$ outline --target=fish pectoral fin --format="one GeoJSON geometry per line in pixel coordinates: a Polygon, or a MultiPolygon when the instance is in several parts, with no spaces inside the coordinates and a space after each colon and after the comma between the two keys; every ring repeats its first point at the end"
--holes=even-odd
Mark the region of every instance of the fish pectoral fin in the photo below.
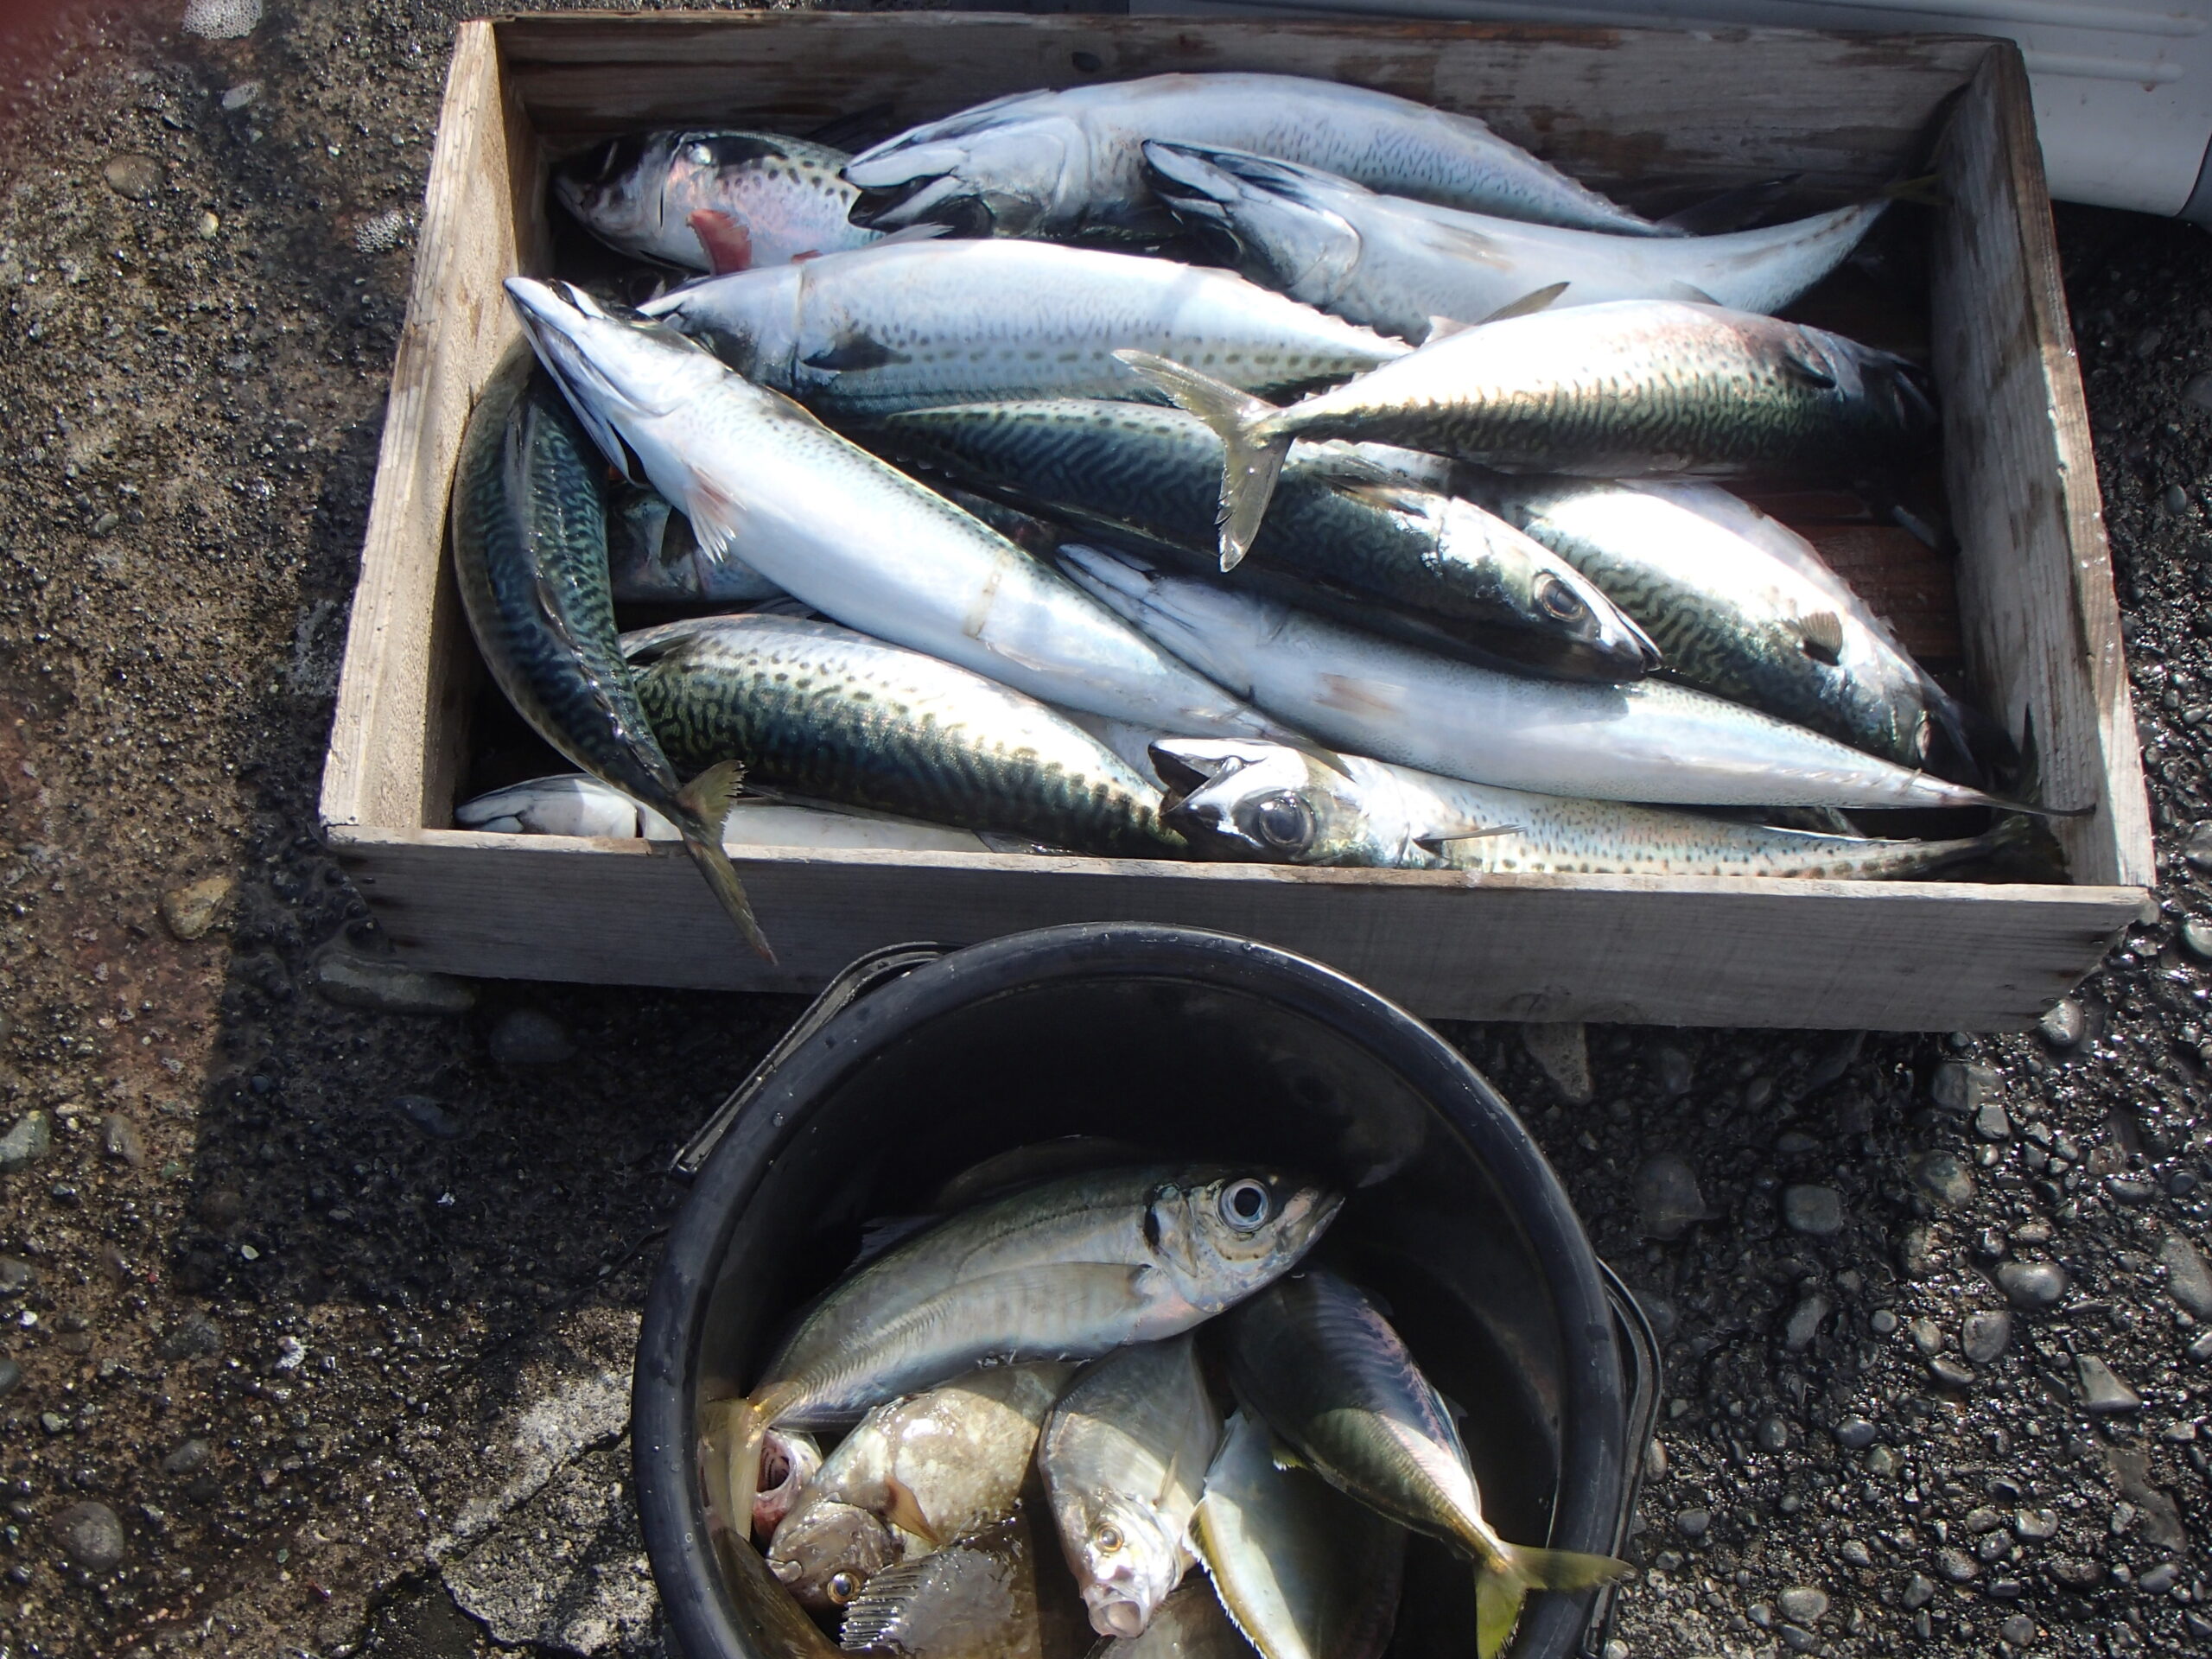
{"type": "Polygon", "coordinates": [[[894,1526],[921,1538],[933,1549],[941,1548],[944,1541],[929,1520],[912,1491],[893,1475],[885,1478],[886,1502],[885,1518],[894,1526]]]}
{"type": "Polygon", "coordinates": [[[1414,844],[1433,855],[1441,853],[1445,845],[1456,841],[1484,838],[1518,833],[1525,827],[1513,823],[1482,825],[1464,820],[1459,825],[1439,829],[1414,837],[1414,844]]]}
{"type": "Polygon", "coordinates": [[[1779,365],[1785,375],[1804,385],[1817,390],[1834,390],[1837,384],[1834,375],[1824,364],[1819,362],[1796,347],[1785,347],[1779,357],[1779,365]]]}
{"type": "Polygon", "coordinates": [[[1586,1589],[1609,1581],[1630,1571],[1629,1564],[1611,1557],[1500,1544],[1497,1556],[1481,1562],[1477,1570],[1477,1659],[1496,1659],[1513,1634],[1527,1592],[1533,1589],[1567,1591],[1586,1589]]]}
{"type": "Polygon", "coordinates": [[[718,276],[750,270],[753,257],[749,230],[725,211],[701,208],[689,214],[686,222],[696,234],[709,261],[712,274],[718,276]]]}
{"type": "Polygon", "coordinates": [[[905,363],[909,357],[861,331],[853,331],[842,334],[832,345],[803,360],[806,366],[830,372],[850,372],[865,371],[905,363]]]}
{"type": "Polygon", "coordinates": [[[1535,290],[1498,308],[1480,320],[1479,326],[1537,314],[1548,308],[1565,293],[1571,285],[1569,282],[1562,281],[1535,290]]]}
{"type": "Polygon", "coordinates": [[[1842,620],[1834,612],[1821,611],[1796,618],[1795,626],[1800,638],[1801,647],[1808,657],[1830,666],[1839,665],[1843,645],[1842,620]]]}

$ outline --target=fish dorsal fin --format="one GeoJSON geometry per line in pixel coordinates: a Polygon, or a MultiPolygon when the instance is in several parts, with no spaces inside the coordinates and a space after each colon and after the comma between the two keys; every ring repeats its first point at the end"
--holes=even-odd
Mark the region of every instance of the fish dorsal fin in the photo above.
{"type": "Polygon", "coordinates": [[[895,1527],[921,1538],[933,1548],[940,1548],[944,1541],[929,1520],[912,1491],[895,1477],[886,1477],[885,1486],[887,1503],[884,1517],[895,1527]]]}
{"type": "MultiPolygon", "coordinates": [[[[874,1261],[911,1237],[944,1218],[937,1215],[900,1216],[877,1217],[863,1223],[860,1243],[856,1253],[848,1268],[849,1272],[874,1261]]],[[[755,791],[764,795],[771,791],[755,791]]]]}
{"type": "Polygon", "coordinates": [[[727,212],[713,209],[699,209],[688,215],[687,222],[696,234],[708,258],[712,274],[718,276],[746,270],[753,266],[753,251],[749,230],[727,212]]]}
{"type": "Polygon", "coordinates": [[[1802,649],[1808,656],[1830,666],[1839,665],[1843,645],[1843,629],[1840,617],[1833,611],[1819,611],[1796,618],[1796,626],[1802,649]]]}
{"type": "Polygon", "coordinates": [[[1688,282],[1675,282],[1669,285],[1665,297],[1677,302],[1717,307],[1722,302],[1705,289],[1688,282]]]}
{"type": "Polygon", "coordinates": [[[1432,345],[1440,340],[1467,331],[1477,325],[1439,315],[1433,315],[1428,319],[1429,331],[1421,344],[1432,345]]]}
{"type": "Polygon", "coordinates": [[[1535,290],[1498,308],[1482,319],[1479,326],[1536,315],[1548,308],[1562,296],[1571,285],[1569,282],[1561,281],[1535,290]]]}
{"type": "Polygon", "coordinates": [[[1688,237],[1722,234],[1745,229],[1774,207],[1802,176],[1799,172],[1721,190],[1714,195],[1655,222],[1661,229],[1688,237]]]}

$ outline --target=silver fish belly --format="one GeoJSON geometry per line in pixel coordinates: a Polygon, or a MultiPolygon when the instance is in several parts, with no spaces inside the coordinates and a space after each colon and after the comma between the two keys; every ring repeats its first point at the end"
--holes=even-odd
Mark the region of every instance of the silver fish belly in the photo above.
{"type": "Polygon", "coordinates": [[[1427,654],[1240,593],[1224,584],[1154,571],[1135,559],[1070,547],[1061,556],[1077,578],[1140,628],[1222,683],[1342,750],[1480,782],[1544,793],[1662,804],[1857,808],[1995,804],[1987,795],[1855,751],[1840,742],[1695,690],[1651,679],[1614,686],[1529,679],[1427,654]]]}
{"type": "Polygon", "coordinates": [[[1481,120],[1357,86],[1286,75],[1224,73],[1165,74],[1124,82],[1009,95],[914,129],[855,156],[845,174],[864,194],[855,216],[882,229],[932,221],[981,236],[1141,235],[1157,229],[1161,217],[1145,176],[1140,145],[1147,138],[1234,148],[1303,163],[1400,195],[1523,219],[1649,236],[1665,232],[1497,135],[1481,120]]]}
{"type": "Polygon", "coordinates": [[[1272,293],[1232,274],[1122,253],[1027,242],[988,240],[893,244],[780,268],[715,277],[674,290],[640,308],[703,341],[747,378],[841,418],[942,404],[1055,397],[1130,398],[1151,396],[1145,384],[1111,356],[1131,346],[1185,361],[1249,391],[1281,391],[1330,384],[1403,355],[1404,346],[1272,293]]]}
{"type": "Polygon", "coordinates": [[[1777,311],[1829,273],[1857,245],[1888,205],[1878,200],[1771,227],[1706,237],[1654,238],[1528,224],[1376,193],[1309,168],[1238,152],[1148,142],[1145,149],[1156,188],[1185,222],[1226,243],[1238,269],[1252,280],[1349,321],[1419,342],[1439,317],[1471,325],[1542,289],[1565,284],[1555,308],[1636,299],[1689,299],[1751,313],[1777,311]]]}

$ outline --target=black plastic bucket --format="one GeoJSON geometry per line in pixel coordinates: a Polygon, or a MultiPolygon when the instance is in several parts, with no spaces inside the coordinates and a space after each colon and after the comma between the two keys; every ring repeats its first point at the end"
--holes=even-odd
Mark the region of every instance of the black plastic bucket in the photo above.
{"type": "MultiPolygon", "coordinates": [[[[1135,1142],[1162,1156],[1268,1160],[1301,1167],[1351,1190],[1325,1248],[1383,1300],[1427,1373],[1467,1414],[1467,1436],[1490,1518],[1512,1541],[1608,1553],[1623,1546],[1656,1382],[1656,1356],[1639,1315],[1594,1255],[1555,1176],[1502,1098],[1453,1049],[1407,1013],[1328,968],[1249,940],[1173,927],[1091,925],[1030,931],[951,952],[924,944],[879,952],[849,969],[702,1131],[677,1164],[696,1183],[671,1231],[644,1315],[632,1387],[634,1468],[642,1528],[670,1627],[688,1659],[779,1659],[796,1652],[791,1605],[748,1551],[733,1574],[710,1543],[696,1453],[697,1403],[743,1392],[788,1316],[843,1272],[868,1218],[915,1213],[949,1177],[1012,1147],[1077,1133],[1135,1142]]],[[[1393,1656],[1460,1659],[1472,1649],[1472,1578],[1464,1560],[1416,1540],[1393,1656]]],[[[1599,1643],[1596,1597],[1532,1596],[1510,1652],[1516,1659],[1560,1659],[1599,1643]]]]}

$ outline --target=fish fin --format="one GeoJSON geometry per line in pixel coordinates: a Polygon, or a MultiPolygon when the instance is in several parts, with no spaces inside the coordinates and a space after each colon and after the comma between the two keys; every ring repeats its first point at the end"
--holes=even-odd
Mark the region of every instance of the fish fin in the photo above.
{"type": "Polygon", "coordinates": [[[803,360],[806,366],[830,372],[861,372],[908,362],[908,357],[860,330],[842,334],[832,345],[803,360]]]}
{"type": "Polygon", "coordinates": [[[846,1271],[851,1272],[885,1254],[901,1243],[944,1218],[936,1215],[880,1217],[863,1222],[859,1249],[846,1271]]]}
{"type": "Polygon", "coordinates": [[[1180,408],[1200,419],[1223,440],[1226,452],[1221,487],[1220,538],[1221,570],[1230,571],[1243,558],[1258,531],[1288,450],[1290,437],[1265,432],[1266,423],[1279,412],[1263,401],[1199,372],[1151,353],[1126,349],[1115,352],[1116,358],[1163,392],[1180,408]]]}
{"type": "Polygon", "coordinates": [[[1839,666],[1844,641],[1841,619],[1835,612],[1824,610],[1797,617],[1795,624],[1802,648],[1808,656],[1829,666],[1839,666]]]}
{"type": "Polygon", "coordinates": [[[1785,346],[1780,356],[1780,366],[1785,374],[1804,385],[1818,390],[1834,390],[1838,383],[1826,366],[1796,348],[1785,346]]]}
{"type": "Polygon", "coordinates": [[[2068,861],[2063,847],[2044,822],[2024,815],[2009,815],[1999,820],[1989,830],[1961,846],[1958,858],[1933,868],[1947,868],[1954,862],[1987,861],[2008,879],[2049,884],[2063,883],[2068,878],[2068,861]]]}
{"type": "Polygon", "coordinates": [[[1686,281],[1669,283],[1663,297],[1682,302],[1718,307],[1722,302],[1705,289],[1686,281]]]}
{"type": "Polygon", "coordinates": [[[687,222],[698,238],[714,275],[719,276],[749,270],[753,264],[750,231],[726,212],[712,209],[699,209],[688,215],[687,222]]]}
{"type": "Polygon", "coordinates": [[[1941,175],[1931,173],[1897,181],[1885,187],[1880,194],[1884,199],[1935,207],[1950,206],[1950,199],[1942,188],[1941,175]]]}
{"type": "Polygon", "coordinates": [[[867,245],[876,248],[905,245],[942,238],[950,235],[952,226],[936,221],[911,225],[882,235],[874,242],[867,245]]]}
{"type": "Polygon", "coordinates": [[[925,1575],[943,1571],[942,1563],[933,1568],[927,1558],[879,1571],[869,1577],[859,1595],[848,1604],[839,1635],[839,1646],[848,1652],[864,1652],[882,1649],[904,1651],[899,1637],[907,1618],[909,1600],[925,1586],[925,1575]]]}
{"type": "Polygon", "coordinates": [[[1512,1636],[1527,1592],[1533,1589],[1570,1591],[1594,1587],[1630,1571],[1629,1564],[1611,1557],[1500,1544],[1496,1557],[1484,1561],[1477,1570],[1477,1659],[1495,1659],[1512,1636]]]}
{"type": "Polygon", "coordinates": [[[921,1538],[933,1549],[940,1548],[944,1541],[929,1520],[912,1491],[894,1477],[886,1477],[885,1484],[887,1503],[883,1515],[891,1524],[921,1538]]]}
{"type": "Polygon", "coordinates": [[[1293,1447],[1279,1438],[1271,1435],[1269,1441],[1269,1456],[1274,1466],[1280,1471],[1287,1472],[1310,1469],[1310,1465],[1293,1447]]]}
{"type": "Polygon", "coordinates": [[[1770,179],[1730,188],[1654,222],[1662,230],[1685,237],[1713,235],[1748,228],[1776,204],[1803,176],[1799,173],[1790,173],[1770,179]]]}
{"type": "Polygon", "coordinates": [[[1421,343],[1425,346],[1433,345],[1440,340],[1467,331],[1477,325],[1456,319],[1433,315],[1428,320],[1428,332],[1421,343]]]}
{"type": "Polygon", "coordinates": [[[1525,826],[1511,823],[1484,826],[1466,823],[1461,827],[1440,830],[1414,837],[1414,844],[1432,854],[1440,854],[1446,843],[1458,841],[1492,837],[1521,832],[1525,826]]]}
{"type": "Polygon", "coordinates": [[[731,798],[741,783],[744,769],[736,760],[724,760],[707,768],[677,793],[674,803],[683,810],[681,817],[671,815],[684,844],[716,897],[756,955],[772,965],[777,960],[754,916],[744,887],[721,843],[721,831],[730,809],[731,798]]]}
{"type": "Polygon", "coordinates": [[[1548,308],[1567,291],[1572,283],[1563,281],[1534,290],[1483,317],[1477,327],[1537,314],[1548,308]]]}

